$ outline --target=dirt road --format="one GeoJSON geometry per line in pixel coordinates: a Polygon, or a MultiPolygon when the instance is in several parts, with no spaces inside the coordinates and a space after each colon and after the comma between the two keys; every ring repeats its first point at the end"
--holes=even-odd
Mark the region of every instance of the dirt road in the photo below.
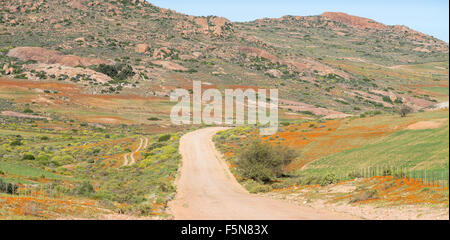
{"type": "Polygon", "coordinates": [[[335,213],[324,210],[318,210],[293,204],[280,200],[269,199],[254,195],[249,194],[235,179],[215,148],[211,138],[217,131],[224,130],[224,128],[213,127],[203,129],[188,133],[181,138],[180,147],[180,153],[182,154],[183,162],[180,176],[177,180],[177,196],[169,205],[171,212],[176,219],[222,219],[245,220],[262,219],[266,220],[277,219],[354,219],[354,217],[345,214],[335,213]]]}
{"type": "Polygon", "coordinates": [[[134,155],[138,153],[141,149],[145,149],[147,146],[149,141],[147,137],[140,137],[140,142],[139,146],[134,152],[125,154],[124,157],[124,162],[122,166],[126,166],[131,165],[136,163],[136,158],[135,160],[134,155]],[[130,159],[129,161],[128,157],[129,155],[130,159]]]}

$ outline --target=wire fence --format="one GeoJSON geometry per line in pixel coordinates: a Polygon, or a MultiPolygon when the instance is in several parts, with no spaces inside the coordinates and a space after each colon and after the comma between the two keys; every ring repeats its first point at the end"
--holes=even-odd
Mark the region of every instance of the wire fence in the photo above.
{"type": "Polygon", "coordinates": [[[30,197],[41,198],[51,197],[54,198],[61,198],[63,193],[56,191],[56,189],[51,186],[44,184],[28,184],[20,185],[9,183],[6,188],[3,192],[13,195],[30,197]]]}
{"type": "Polygon", "coordinates": [[[395,178],[399,178],[411,180],[421,184],[428,185],[436,187],[441,187],[444,189],[449,187],[449,171],[448,167],[441,169],[414,169],[402,167],[386,166],[377,166],[371,167],[354,169],[338,172],[337,177],[340,181],[351,180],[357,178],[368,178],[380,176],[391,176],[395,178]]]}
{"type": "Polygon", "coordinates": [[[97,203],[89,199],[78,198],[69,192],[63,190],[58,185],[52,184],[19,184],[0,182],[0,193],[6,193],[6,195],[0,195],[0,206],[5,197],[8,201],[12,201],[13,204],[9,206],[9,211],[16,211],[11,209],[17,208],[25,215],[43,216],[46,214],[41,209],[53,209],[49,211],[76,211],[83,213],[92,209],[97,209],[97,203]]]}
{"type": "Polygon", "coordinates": [[[12,195],[22,197],[30,197],[38,199],[54,198],[63,199],[63,198],[67,199],[72,196],[68,196],[67,192],[62,191],[57,185],[53,184],[18,184],[1,182],[0,187],[0,192],[6,193],[12,195]]]}

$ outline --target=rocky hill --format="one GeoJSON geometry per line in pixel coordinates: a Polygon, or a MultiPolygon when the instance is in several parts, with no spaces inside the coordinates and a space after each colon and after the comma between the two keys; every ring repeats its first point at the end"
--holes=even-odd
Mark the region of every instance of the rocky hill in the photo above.
{"type": "Polygon", "coordinates": [[[36,0],[0,1],[0,60],[1,74],[20,79],[55,81],[70,81],[84,86],[87,92],[98,94],[133,94],[166,97],[174,87],[190,87],[192,80],[201,80],[217,87],[253,87],[278,88],[287,110],[318,115],[327,115],[323,109],[334,110],[332,116],[343,116],[369,111],[392,111],[396,104],[406,103],[418,110],[434,104],[443,97],[424,91],[419,86],[446,83],[448,76],[448,43],[403,26],[390,26],[368,19],[340,13],[324,13],[318,16],[285,16],[278,19],[261,19],[250,22],[232,22],[224,18],[214,16],[196,17],[157,7],[143,0],[36,0]],[[409,71],[414,65],[427,71],[409,71]]]}

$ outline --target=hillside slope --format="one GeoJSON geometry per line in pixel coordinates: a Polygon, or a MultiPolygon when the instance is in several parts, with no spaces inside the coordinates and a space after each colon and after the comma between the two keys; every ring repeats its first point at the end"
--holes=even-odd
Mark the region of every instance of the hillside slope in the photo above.
{"type": "Polygon", "coordinates": [[[389,26],[367,19],[340,13],[327,13],[317,16],[286,16],[279,19],[264,19],[243,23],[234,23],[222,17],[194,17],[157,7],[145,1],[116,1],[54,0],[24,1],[1,1],[0,6],[0,41],[2,74],[18,78],[72,81],[85,86],[87,92],[98,94],[132,94],[166,97],[174,87],[191,88],[191,80],[201,80],[220,88],[233,86],[279,88],[282,98],[294,101],[291,111],[304,112],[319,112],[314,110],[325,108],[348,114],[377,110],[392,111],[394,101],[407,103],[417,110],[429,106],[449,96],[424,90],[422,86],[448,89],[448,43],[402,26],[389,26]],[[122,78],[112,75],[113,81],[94,65],[102,62],[108,64],[126,64],[133,73],[122,78]],[[44,60],[36,53],[10,54],[12,47],[40,47],[52,51],[53,60],[44,60]],[[400,64],[425,67],[426,73],[405,70],[400,64]],[[88,68],[102,72],[95,76],[88,68]]]}

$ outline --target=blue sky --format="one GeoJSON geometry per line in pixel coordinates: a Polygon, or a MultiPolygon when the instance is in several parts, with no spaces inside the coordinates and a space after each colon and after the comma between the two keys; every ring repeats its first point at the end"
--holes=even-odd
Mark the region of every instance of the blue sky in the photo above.
{"type": "Polygon", "coordinates": [[[400,24],[436,37],[447,42],[449,41],[449,4],[448,0],[376,0],[369,1],[355,0],[310,0],[308,1],[300,0],[193,0],[147,0],[157,6],[167,8],[191,15],[202,16],[213,15],[222,16],[234,21],[249,21],[260,18],[267,17],[278,17],[286,15],[296,15],[300,16],[317,15],[327,11],[335,11],[344,12],[353,15],[370,18],[383,23],[390,25],[400,24]]]}

